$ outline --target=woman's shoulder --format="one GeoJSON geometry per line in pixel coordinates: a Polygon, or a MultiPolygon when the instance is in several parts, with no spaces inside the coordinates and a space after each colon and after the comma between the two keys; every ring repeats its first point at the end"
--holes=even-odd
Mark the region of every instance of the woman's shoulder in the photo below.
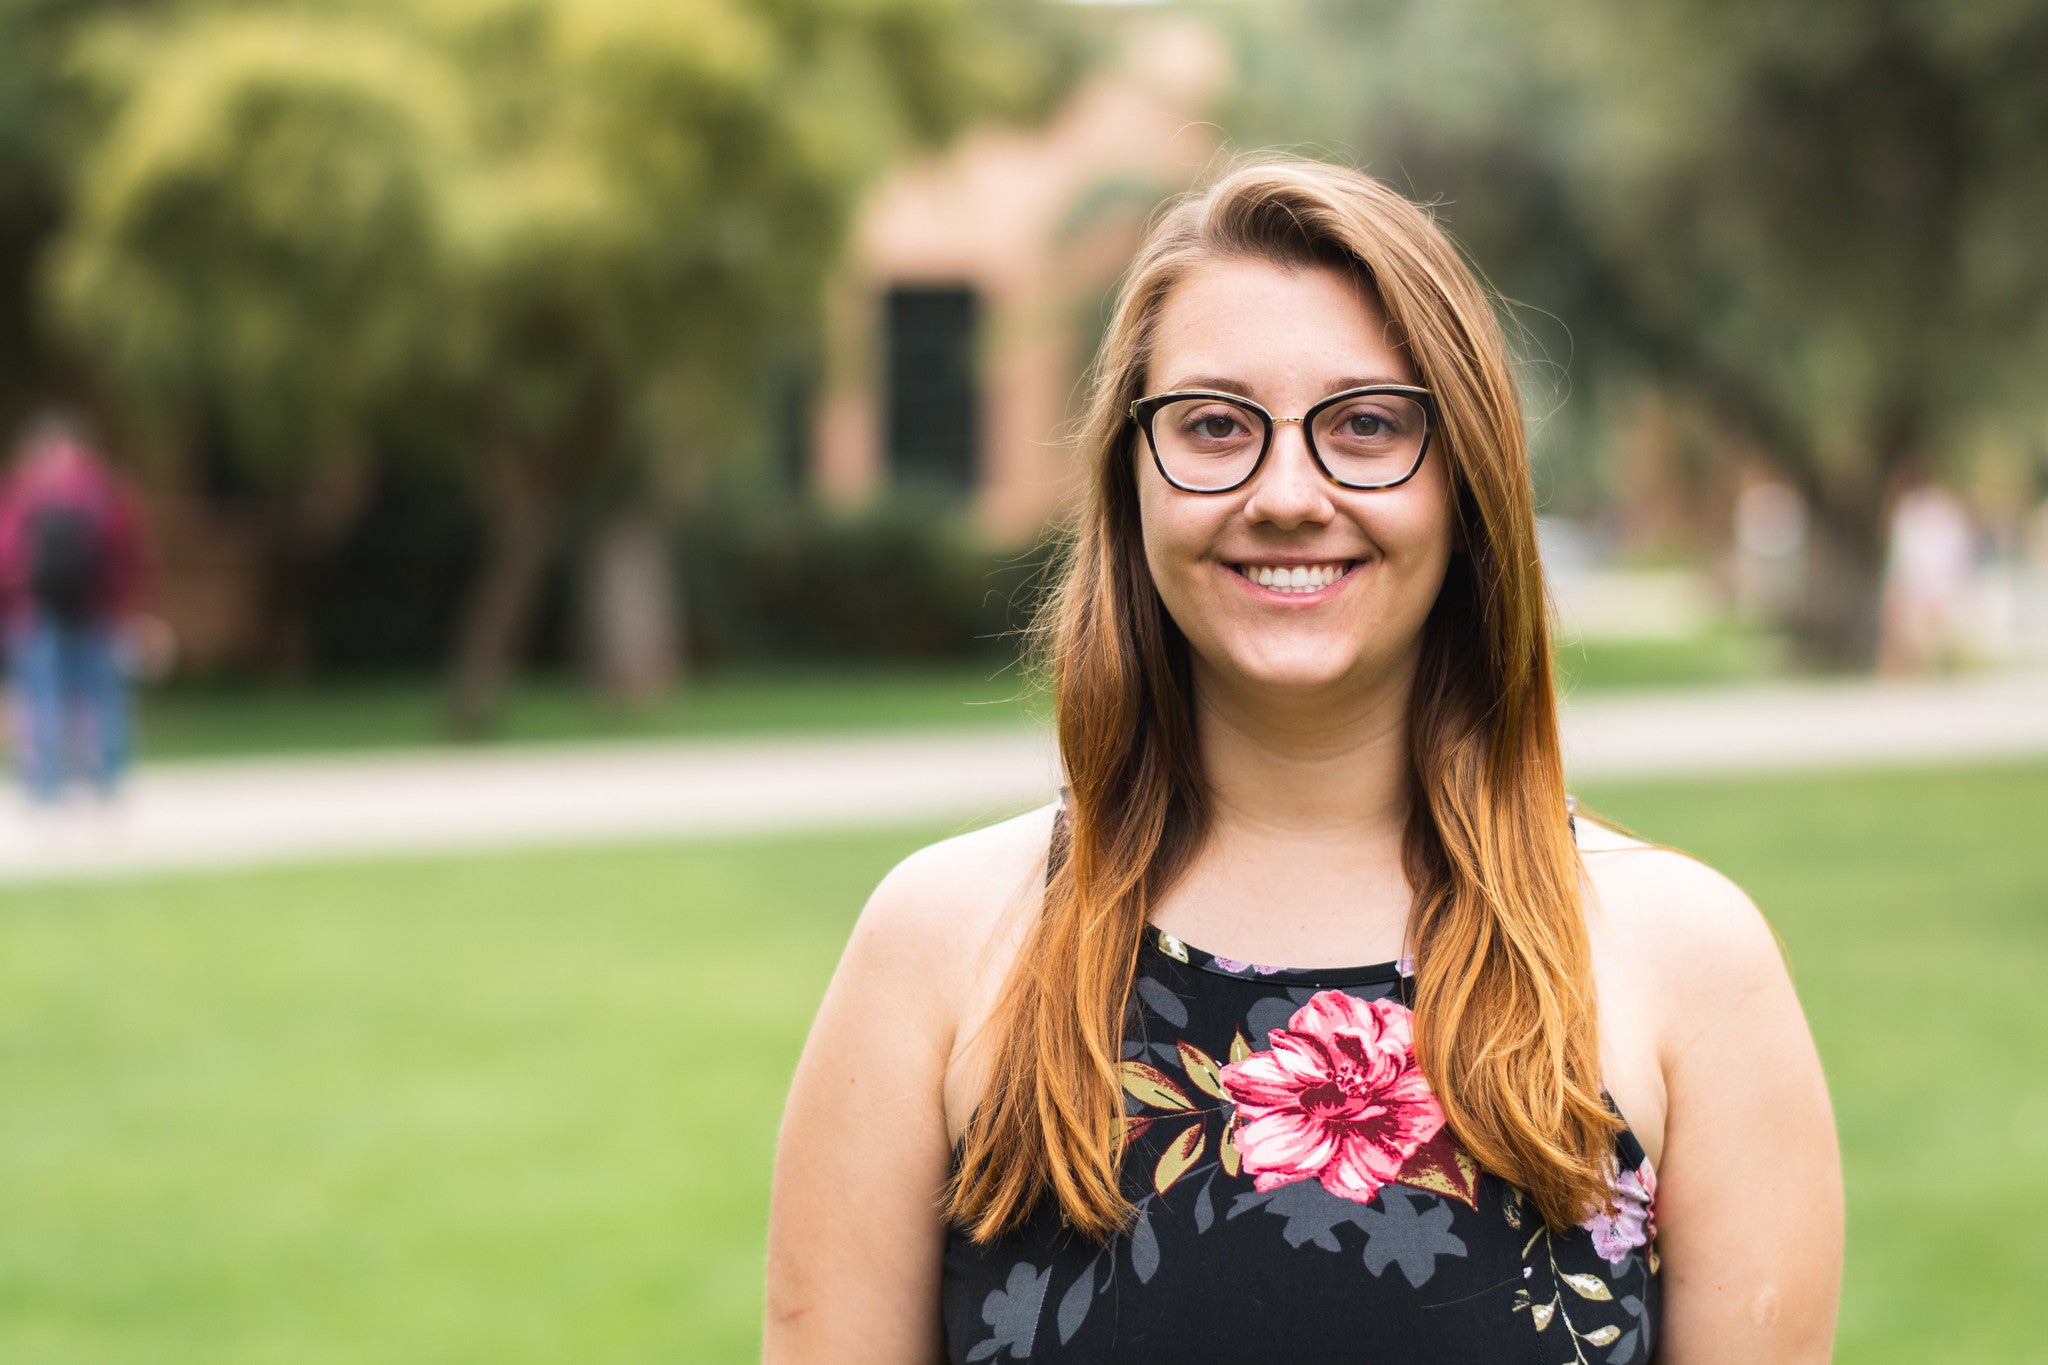
{"type": "Polygon", "coordinates": [[[879,968],[920,974],[955,1014],[966,997],[965,987],[983,974],[998,945],[1020,934],[1040,903],[1056,806],[1052,804],[925,846],[899,862],[878,884],[854,929],[854,945],[879,968]]]}
{"type": "Polygon", "coordinates": [[[1588,899],[1589,924],[1597,942],[1628,964],[1630,971],[1671,1007],[1684,1011],[1707,997],[1785,974],[1779,942],[1756,903],[1733,879],[1688,852],[1642,840],[1582,814],[1577,817],[1578,841],[1591,894],[1588,899]]]}
{"type": "Polygon", "coordinates": [[[879,907],[884,915],[921,924],[932,917],[951,921],[976,910],[998,915],[1026,883],[1042,888],[1057,804],[1051,804],[929,844],[900,861],[878,885],[871,906],[879,907]]]}

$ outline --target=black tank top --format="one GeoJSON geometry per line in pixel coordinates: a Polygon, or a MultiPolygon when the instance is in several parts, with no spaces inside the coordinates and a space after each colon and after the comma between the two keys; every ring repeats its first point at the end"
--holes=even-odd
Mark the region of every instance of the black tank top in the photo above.
{"type": "Polygon", "coordinates": [[[1069,1234],[1050,1198],[1015,1233],[984,1247],[952,1229],[944,1251],[942,1301],[949,1362],[1316,1362],[1355,1361],[1628,1365],[1650,1359],[1659,1319],[1653,1173],[1638,1140],[1627,1130],[1616,1137],[1615,1207],[1564,1233],[1551,1232],[1520,1191],[1478,1168],[1452,1139],[1413,1053],[1408,964],[1296,971],[1221,959],[1148,927],[1136,974],[1120,1067],[1130,1132],[1120,1183],[1137,1214],[1128,1231],[1099,1246],[1069,1234]]]}

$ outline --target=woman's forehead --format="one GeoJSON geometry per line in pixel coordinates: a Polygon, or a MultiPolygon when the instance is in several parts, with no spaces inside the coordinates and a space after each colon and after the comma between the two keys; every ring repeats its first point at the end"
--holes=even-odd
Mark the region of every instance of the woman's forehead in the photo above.
{"type": "Polygon", "coordinates": [[[1310,392],[1319,394],[1376,383],[1414,383],[1414,370],[1391,336],[1377,298],[1351,274],[1329,266],[1285,266],[1258,260],[1229,259],[1203,263],[1190,269],[1161,299],[1147,364],[1147,391],[1189,388],[1220,389],[1258,399],[1310,392]]]}

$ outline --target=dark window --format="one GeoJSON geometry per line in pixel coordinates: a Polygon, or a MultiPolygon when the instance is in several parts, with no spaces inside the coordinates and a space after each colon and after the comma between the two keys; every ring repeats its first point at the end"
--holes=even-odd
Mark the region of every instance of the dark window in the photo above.
{"type": "Polygon", "coordinates": [[[785,490],[802,490],[810,484],[810,455],[817,388],[816,365],[808,356],[787,359],[776,368],[772,383],[772,410],[769,423],[774,472],[785,490]]]}
{"type": "Polygon", "coordinates": [[[963,491],[972,488],[979,470],[979,396],[977,380],[978,300],[972,288],[958,286],[890,289],[885,308],[888,455],[895,478],[901,483],[963,491]]]}

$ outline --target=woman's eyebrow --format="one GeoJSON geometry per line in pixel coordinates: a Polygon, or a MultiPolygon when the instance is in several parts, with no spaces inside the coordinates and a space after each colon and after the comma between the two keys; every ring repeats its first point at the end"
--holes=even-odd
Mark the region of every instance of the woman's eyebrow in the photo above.
{"type": "Polygon", "coordinates": [[[1414,382],[1401,376],[1383,375],[1354,376],[1336,379],[1327,392],[1336,393],[1352,389],[1385,385],[1409,385],[1414,382]]]}
{"type": "MultiPolygon", "coordinates": [[[[1190,375],[1180,377],[1167,386],[1162,392],[1175,392],[1187,390],[1212,390],[1252,397],[1257,397],[1257,386],[1240,379],[1210,375],[1190,375]]],[[[1332,380],[1322,391],[1325,396],[1353,389],[1385,385],[1407,385],[1414,382],[1400,376],[1381,374],[1347,376],[1332,380]]]]}
{"type": "Polygon", "coordinates": [[[1197,375],[1182,377],[1172,382],[1162,391],[1169,392],[1188,390],[1213,390],[1251,396],[1255,387],[1237,379],[1197,375]]]}

